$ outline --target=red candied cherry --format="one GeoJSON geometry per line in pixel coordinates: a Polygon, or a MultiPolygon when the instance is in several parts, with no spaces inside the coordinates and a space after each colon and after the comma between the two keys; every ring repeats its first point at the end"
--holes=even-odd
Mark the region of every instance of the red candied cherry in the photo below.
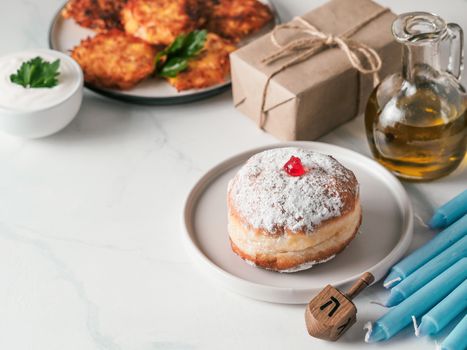
{"type": "Polygon", "coordinates": [[[291,156],[291,158],[284,164],[283,169],[291,176],[297,177],[300,176],[304,175],[307,171],[307,169],[303,166],[300,158],[299,157],[291,156]]]}

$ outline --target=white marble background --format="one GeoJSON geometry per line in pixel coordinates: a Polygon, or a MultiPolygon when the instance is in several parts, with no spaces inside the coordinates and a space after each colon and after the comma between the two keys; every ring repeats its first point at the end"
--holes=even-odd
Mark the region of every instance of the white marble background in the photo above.
{"type": "MultiPolygon", "coordinates": [[[[338,343],[327,343],[309,338],[304,327],[302,306],[277,305],[250,300],[221,289],[201,275],[187,256],[181,242],[180,221],[182,203],[191,186],[203,172],[226,157],[248,148],[274,142],[274,138],[259,131],[251,122],[234,110],[229,92],[205,101],[173,107],[148,107],[123,104],[87,92],[80,113],[71,125],[57,135],[41,140],[29,141],[0,136],[0,349],[83,350],[105,349],[113,350],[264,349],[431,349],[435,347],[433,340],[414,338],[408,330],[386,344],[364,345],[362,324],[382,314],[384,310],[368,301],[383,299],[385,293],[379,285],[368,290],[357,301],[360,320],[338,343]]],[[[1,0],[0,5],[0,54],[35,47],[46,47],[48,27],[62,0],[1,0]]],[[[434,208],[465,188],[467,181],[467,160],[464,165],[448,178],[428,184],[406,185],[418,213],[426,220],[434,208]]],[[[467,1],[386,0],[382,2],[397,11],[424,10],[437,12],[447,20],[459,23],[467,28],[467,1]]],[[[361,117],[320,139],[368,154],[361,117]]],[[[304,12],[324,1],[275,0],[284,20],[304,12]]],[[[418,224],[413,247],[431,236],[418,224]]]]}

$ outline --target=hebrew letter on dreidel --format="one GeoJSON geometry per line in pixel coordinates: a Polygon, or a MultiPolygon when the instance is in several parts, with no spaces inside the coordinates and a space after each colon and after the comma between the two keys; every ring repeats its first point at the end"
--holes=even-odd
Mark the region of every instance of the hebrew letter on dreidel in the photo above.
{"type": "Polygon", "coordinates": [[[340,303],[335,297],[331,296],[329,301],[321,306],[320,309],[320,310],[324,310],[328,305],[335,304],[334,306],[328,315],[330,317],[332,317],[336,310],[339,308],[340,304],[340,303]]]}

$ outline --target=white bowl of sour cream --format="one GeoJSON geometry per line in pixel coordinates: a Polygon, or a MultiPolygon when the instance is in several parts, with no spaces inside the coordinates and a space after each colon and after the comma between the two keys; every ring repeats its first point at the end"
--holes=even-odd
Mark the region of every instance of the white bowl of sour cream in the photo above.
{"type": "Polygon", "coordinates": [[[69,124],[78,112],[81,105],[83,93],[83,74],[79,65],[70,57],[57,51],[45,49],[37,49],[19,52],[0,57],[0,130],[11,135],[27,138],[38,138],[47,136],[57,132],[69,124]],[[25,87],[11,81],[11,75],[16,73],[23,63],[40,56],[45,62],[52,62],[58,59],[60,63],[58,70],[57,85],[50,87],[25,87]]]}

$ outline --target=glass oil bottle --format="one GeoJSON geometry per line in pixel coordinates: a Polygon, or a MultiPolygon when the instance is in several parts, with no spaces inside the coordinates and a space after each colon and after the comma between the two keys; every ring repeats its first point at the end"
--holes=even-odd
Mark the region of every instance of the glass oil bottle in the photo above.
{"type": "Polygon", "coordinates": [[[457,24],[447,24],[438,16],[423,12],[413,12],[399,15],[393,24],[392,31],[397,41],[403,44],[403,72],[386,77],[375,89],[369,99],[365,114],[365,124],[367,136],[373,156],[382,164],[400,178],[413,181],[432,180],[449,174],[461,163],[466,151],[467,120],[466,111],[467,103],[465,91],[459,81],[463,63],[463,31],[457,24]],[[450,55],[447,70],[441,70],[440,55],[441,42],[449,39],[450,55]]]}

